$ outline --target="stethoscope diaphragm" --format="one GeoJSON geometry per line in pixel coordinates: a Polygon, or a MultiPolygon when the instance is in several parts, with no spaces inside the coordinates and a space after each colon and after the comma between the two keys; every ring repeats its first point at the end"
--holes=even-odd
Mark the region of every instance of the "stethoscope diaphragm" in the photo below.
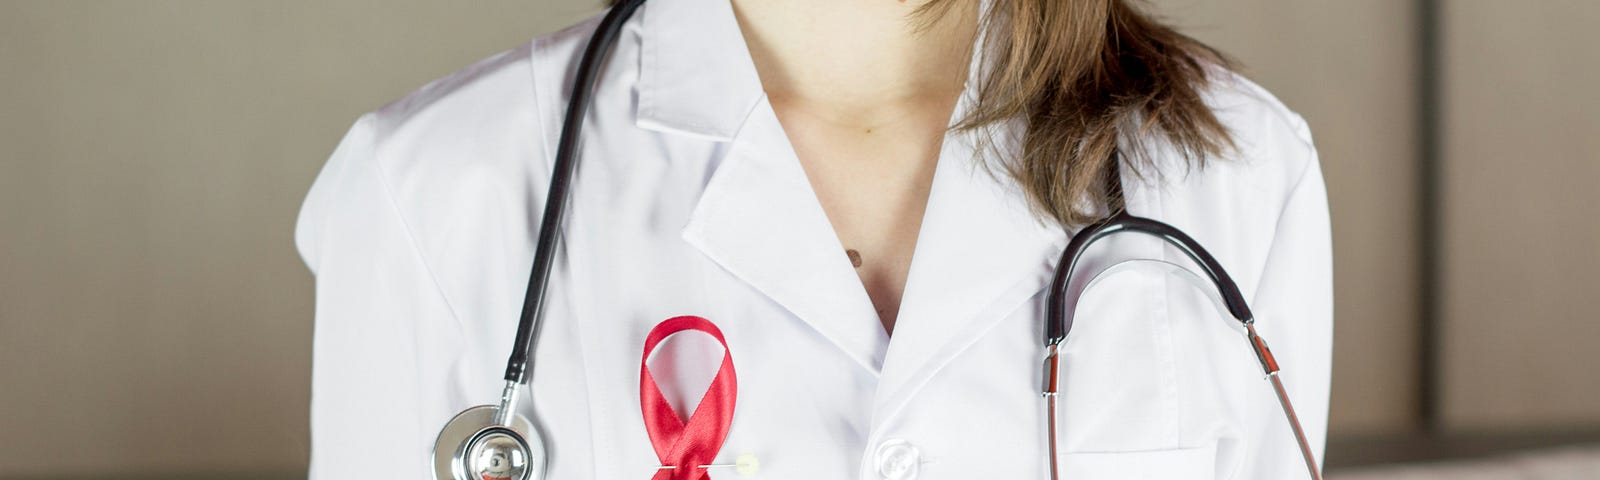
{"type": "Polygon", "coordinates": [[[433,454],[434,479],[463,479],[526,480],[541,478],[547,463],[543,439],[527,419],[519,415],[512,415],[508,425],[502,425],[496,421],[497,405],[480,405],[461,412],[448,422],[437,437],[433,454]]]}

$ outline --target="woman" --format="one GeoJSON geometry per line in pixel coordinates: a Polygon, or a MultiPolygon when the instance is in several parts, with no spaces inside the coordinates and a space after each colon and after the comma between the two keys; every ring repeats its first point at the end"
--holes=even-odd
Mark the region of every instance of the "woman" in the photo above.
{"type": "MultiPolygon", "coordinates": [[[[1306,124],[1260,88],[1232,73],[1223,57],[1119,0],[881,0],[651,0],[626,24],[596,86],[533,362],[531,398],[520,410],[536,420],[550,451],[549,478],[734,478],[732,468],[664,465],[642,416],[641,357],[681,419],[695,407],[725,353],[721,344],[688,334],[646,357],[645,337],[663,319],[693,314],[716,324],[736,367],[737,402],[715,464],[758,457],[760,478],[1047,478],[1046,415],[1038,391],[1044,292],[1070,233],[1118,208],[1178,226],[1207,247],[1238,282],[1274,347],[1316,452],[1325,432],[1331,333],[1330,236],[1322,178],[1306,124]]],[[[434,435],[456,411],[495,402],[523,294],[573,70],[596,21],[591,20],[478,63],[359,119],[319,176],[300,215],[296,243],[317,279],[312,478],[427,478],[434,435]]],[[[1094,276],[1126,259],[1182,259],[1153,238],[1115,237],[1093,248],[1075,278],[1077,321],[1064,353],[1058,460],[1065,478],[1304,478],[1299,452],[1253,357],[1205,294],[1177,276],[1145,268],[1094,276]]]]}

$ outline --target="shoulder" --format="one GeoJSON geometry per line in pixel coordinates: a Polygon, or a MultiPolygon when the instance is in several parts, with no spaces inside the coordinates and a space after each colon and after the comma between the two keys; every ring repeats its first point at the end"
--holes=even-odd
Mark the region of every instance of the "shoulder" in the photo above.
{"type": "Polygon", "coordinates": [[[1319,158],[1306,120],[1261,86],[1239,74],[1215,69],[1203,98],[1232,137],[1234,147],[1198,165],[1168,145],[1153,146],[1154,175],[1123,177],[1139,186],[1128,190],[1130,209],[1177,226],[1212,251],[1246,292],[1256,291],[1271,261],[1307,262],[1315,255],[1326,256],[1331,240],[1326,194],[1319,158]],[[1271,253],[1291,244],[1307,256],[1298,260],[1271,253]]]}
{"type": "Polygon", "coordinates": [[[1253,186],[1269,190],[1291,189],[1312,170],[1320,168],[1310,128],[1305,119],[1260,85],[1236,72],[1219,68],[1212,71],[1210,84],[1205,91],[1205,98],[1220,122],[1230,131],[1235,147],[1212,165],[1236,174],[1246,175],[1253,186]]]}
{"type": "Polygon", "coordinates": [[[351,228],[326,219],[332,215],[397,217],[423,249],[450,223],[459,221],[458,211],[502,210],[508,199],[522,200],[530,190],[544,188],[554,141],[558,134],[567,78],[598,19],[593,18],[490,56],[433,81],[381,107],[360,116],[330,156],[303,203],[297,227],[297,242],[308,265],[315,266],[318,237],[330,235],[326,230],[351,228]]]}
{"type": "Polygon", "coordinates": [[[1286,216],[1325,215],[1326,205],[1319,157],[1306,120],[1261,86],[1239,74],[1217,68],[1203,92],[1203,99],[1230,134],[1234,146],[1198,164],[1166,144],[1152,146],[1154,174],[1131,180],[1143,187],[1129,192],[1144,209],[1212,244],[1233,244],[1241,246],[1238,257],[1264,254],[1286,216]]]}
{"type": "Polygon", "coordinates": [[[1163,142],[1152,146],[1153,175],[1135,180],[1175,199],[1168,204],[1203,205],[1211,211],[1231,211],[1238,219],[1253,218],[1269,224],[1275,220],[1293,193],[1308,181],[1321,188],[1320,161],[1306,120],[1261,86],[1237,73],[1218,68],[1211,72],[1209,83],[1202,91],[1203,99],[1230,134],[1233,146],[1199,163],[1163,142]]]}
{"type": "Polygon", "coordinates": [[[585,40],[598,22],[598,17],[593,17],[562,30],[537,37],[526,43],[480,60],[462,69],[430,82],[406,95],[368,114],[373,138],[381,150],[394,151],[394,147],[404,147],[406,151],[430,147],[462,147],[487,135],[519,133],[527,135],[541,130],[546,118],[557,114],[565,91],[565,80],[574,69],[585,40]]]}
{"type": "Polygon", "coordinates": [[[369,142],[370,161],[374,168],[359,170],[377,175],[403,214],[421,211],[408,203],[445,199],[470,202],[483,200],[484,190],[508,192],[543,184],[559,131],[567,84],[584,44],[599,19],[592,18],[559,31],[543,35],[514,48],[493,55],[429,83],[363,116],[349,135],[369,142]]]}

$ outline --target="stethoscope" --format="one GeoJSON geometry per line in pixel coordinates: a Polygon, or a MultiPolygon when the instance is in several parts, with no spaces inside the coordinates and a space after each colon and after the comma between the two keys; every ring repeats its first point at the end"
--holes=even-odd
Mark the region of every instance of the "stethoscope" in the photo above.
{"type": "MultiPolygon", "coordinates": [[[[1273,387],[1284,415],[1291,427],[1310,477],[1315,480],[1322,478],[1309,443],[1278,373],[1280,369],[1265,341],[1256,331],[1253,317],[1238,287],[1216,259],[1194,239],[1175,227],[1159,221],[1130,214],[1120,208],[1108,217],[1075,233],[1061,256],[1047,297],[1047,316],[1044,344],[1045,351],[1043,388],[1048,414],[1048,437],[1051,479],[1060,479],[1057,426],[1059,395],[1060,351],[1074,325],[1066,311],[1067,290],[1079,260],[1091,245],[1106,237],[1123,233],[1140,233],[1158,238],[1181,251],[1194,263],[1200,266],[1229,314],[1244,328],[1246,338],[1264,373],[1273,387]]],[[[1193,275],[1188,269],[1174,266],[1177,271],[1193,275]]],[[[1120,190],[1119,184],[1112,182],[1112,188],[1120,190]]]]}
{"type": "MultiPolygon", "coordinates": [[[[542,479],[548,462],[546,447],[536,425],[516,412],[521,389],[528,384],[530,359],[542,324],[542,309],[574,167],[578,141],[600,67],[626,21],[646,0],[622,0],[612,7],[589,40],[579,64],[558,145],[552,178],[541,222],[531,274],[498,405],[476,405],[454,416],[441,431],[434,446],[434,478],[438,480],[525,480],[542,479]]],[[[1059,396],[1060,351],[1073,327],[1066,310],[1067,292],[1074,270],[1087,248],[1103,238],[1122,233],[1135,232],[1153,236],[1180,250],[1204,271],[1229,314],[1243,326],[1248,342],[1275,391],[1284,414],[1293,431],[1310,477],[1321,480],[1311,448],[1278,375],[1279,368],[1264,340],[1255,332],[1254,319],[1239,289],[1217,261],[1193,239],[1173,226],[1116,209],[1112,215],[1074,234],[1059,260],[1047,300],[1043,394],[1047,404],[1050,478],[1060,479],[1056,425],[1059,396]]],[[[1173,265],[1174,270],[1193,276],[1187,269],[1173,265]]]]}

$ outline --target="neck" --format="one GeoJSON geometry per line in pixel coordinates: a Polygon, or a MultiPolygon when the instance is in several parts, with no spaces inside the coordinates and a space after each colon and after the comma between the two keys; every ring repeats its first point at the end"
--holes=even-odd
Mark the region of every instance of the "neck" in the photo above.
{"type": "Polygon", "coordinates": [[[767,95],[776,102],[808,105],[844,116],[867,113],[891,114],[902,105],[952,102],[964,86],[977,24],[976,2],[958,2],[942,15],[920,17],[913,14],[924,0],[731,0],[751,55],[767,95]]]}

